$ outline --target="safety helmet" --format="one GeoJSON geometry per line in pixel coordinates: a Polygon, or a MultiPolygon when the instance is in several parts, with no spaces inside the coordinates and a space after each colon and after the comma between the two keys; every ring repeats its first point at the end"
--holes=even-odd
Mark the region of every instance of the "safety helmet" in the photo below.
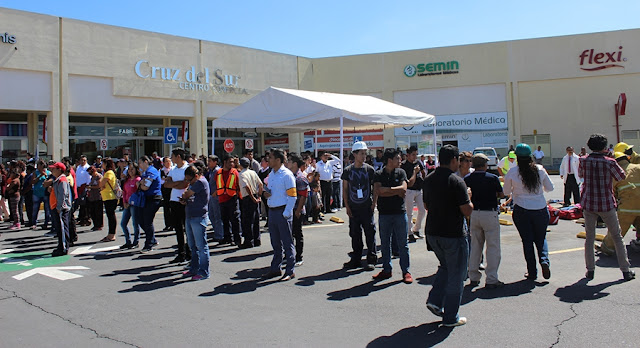
{"type": "Polygon", "coordinates": [[[621,142],[614,146],[614,152],[619,152],[623,153],[629,149],[633,147],[633,145],[628,145],[627,143],[621,142]]]}
{"type": "Polygon", "coordinates": [[[355,141],[352,147],[352,152],[354,152],[360,150],[366,150],[368,149],[366,143],[362,141],[357,141],[356,143],[355,141]]]}
{"type": "Polygon", "coordinates": [[[628,159],[628,155],[623,152],[619,152],[618,151],[614,152],[614,159],[624,158],[628,159]]]}

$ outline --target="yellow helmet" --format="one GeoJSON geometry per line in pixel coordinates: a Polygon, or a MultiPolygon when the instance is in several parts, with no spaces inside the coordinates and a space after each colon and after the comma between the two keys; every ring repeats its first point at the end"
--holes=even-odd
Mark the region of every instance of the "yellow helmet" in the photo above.
{"type": "Polygon", "coordinates": [[[614,158],[617,159],[624,157],[624,158],[628,158],[628,157],[624,152],[620,152],[616,151],[615,153],[614,151],[614,158]]]}
{"type": "Polygon", "coordinates": [[[619,153],[623,153],[629,149],[633,147],[633,145],[628,145],[627,143],[621,142],[614,146],[614,153],[621,152],[619,153]]]}

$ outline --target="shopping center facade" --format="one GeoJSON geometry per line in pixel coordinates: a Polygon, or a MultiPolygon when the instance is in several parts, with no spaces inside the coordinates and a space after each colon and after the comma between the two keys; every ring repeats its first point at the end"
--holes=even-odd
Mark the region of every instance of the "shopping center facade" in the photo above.
{"type": "MultiPolygon", "coordinates": [[[[211,121],[270,86],[341,93],[370,95],[436,115],[437,142],[455,144],[463,151],[484,145],[494,147],[503,155],[509,146],[522,142],[541,146],[546,153],[545,164],[550,167],[558,164],[567,146],[582,147],[590,133],[604,132],[614,144],[618,133],[621,140],[640,146],[640,120],[635,114],[635,102],[640,96],[640,47],[636,43],[640,29],[384,53],[313,59],[217,43],[7,9],[0,9],[0,147],[2,160],[24,157],[27,151],[54,158],[84,153],[90,157],[99,154],[120,157],[127,152],[135,158],[154,151],[166,155],[171,147],[163,142],[164,128],[178,127],[178,145],[186,145],[191,153],[210,154],[214,131],[215,153],[221,153],[224,139],[233,139],[237,153],[243,150],[246,139],[251,139],[256,153],[277,145],[296,151],[315,148],[337,150],[341,138],[333,132],[278,134],[243,130],[211,129],[211,121]],[[617,127],[614,105],[622,92],[626,97],[626,115],[620,117],[617,127]],[[188,121],[188,144],[181,143],[184,121],[188,121]]],[[[342,140],[347,145],[355,139],[363,139],[373,148],[418,146],[421,152],[431,152],[432,124],[409,127],[347,132],[342,140]]]]}

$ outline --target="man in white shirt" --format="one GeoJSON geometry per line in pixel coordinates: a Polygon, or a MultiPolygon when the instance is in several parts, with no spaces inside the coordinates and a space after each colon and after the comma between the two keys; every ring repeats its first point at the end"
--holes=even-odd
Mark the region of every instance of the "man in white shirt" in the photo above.
{"type": "Polygon", "coordinates": [[[560,175],[564,182],[564,205],[565,207],[570,205],[571,196],[573,193],[574,204],[580,203],[580,192],[579,185],[582,180],[579,176],[578,170],[580,158],[574,152],[573,147],[569,146],[566,149],[567,154],[563,157],[560,168],[560,175]]]}
{"type": "Polygon", "coordinates": [[[323,200],[323,208],[325,214],[332,212],[331,209],[331,200],[333,193],[332,181],[333,177],[333,166],[335,162],[339,162],[341,160],[333,155],[325,151],[321,158],[322,160],[316,164],[316,170],[320,175],[320,181],[321,189],[323,200]]]}
{"type": "MultiPolygon", "coordinates": [[[[91,175],[87,171],[90,167],[87,161],[87,157],[85,155],[81,155],[79,163],[76,169],[76,182],[78,194],[78,197],[82,197],[86,195],[86,186],[90,183],[91,179],[91,175]]],[[[86,203],[80,204],[83,200],[78,199],[74,202],[76,202],[80,205],[79,214],[79,226],[86,226],[90,225],[89,218],[89,211],[87,207],[86,203]]]]}
{"type": "Polygon", "coordinates": [[[332,193],[333,203],[332,207],[331,212],[335,212],[339,211],[342,206],[341,201],[341,192],[340,194],[342,168],[341,161],[337,160],[339,161],[334,161],[332,168],[332,193]]]}
{"type": "Polygon", "coordinates": [[[169,172],[164,181],[163,187],[167,188],[171,188],[170,203],[169,201],[172,218],[173,228],[175,229],[178,247],[176,258],[169,263],[181,263],[191,259],[191,253],[188,246],[185,242],[184,225],[185,227],[185,206],[180,203],[180,198],[189,184],[185,180],[184,173],[189,164],[185,161],[186,155],[185,150],[179,147],[172,150],[171,161],[176,164],[169,172]]]}
{"type": "Polygon", "coordinates": [[[536,162],[536,164],[542,164],[542,159],[543,159],[545,155],[543,151],[541,150],[541,146],[538,146],[536,151],[533,152],[534,157],[536,162]]]}
{"type": "Polygon", "coordinates": [[[244,157],[239,160],[240,169],[239,176],[240,178],[239,183],[240,193],[242,198],[240,202],[242,234],[244,238],[243,243],[238,247],[241,249],[251,248],[260,245],[259,216],[258,207],[260,203],[260,196],[263,190],[263,184],[255,171],[251,169],[251,161],[244,157]]]}

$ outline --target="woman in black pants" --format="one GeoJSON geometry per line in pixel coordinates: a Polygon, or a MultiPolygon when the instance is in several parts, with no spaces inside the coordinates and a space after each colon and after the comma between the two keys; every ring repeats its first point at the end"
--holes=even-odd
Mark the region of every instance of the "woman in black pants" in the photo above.
{"type": "Polygon", "coordinates": [[[116,221],[115,211],[117,207],[118,199],[116,196],[115,190],[117,185],[117,179],[114,171],[115,169],[115,164],[111,158],[105,158],[102,165],[104,174],[100,182],[101,194],[108,222],[109,230],[108,235],[100,241],[103,242],[115,241],[116,237],[117,219],[116,221]]]}

